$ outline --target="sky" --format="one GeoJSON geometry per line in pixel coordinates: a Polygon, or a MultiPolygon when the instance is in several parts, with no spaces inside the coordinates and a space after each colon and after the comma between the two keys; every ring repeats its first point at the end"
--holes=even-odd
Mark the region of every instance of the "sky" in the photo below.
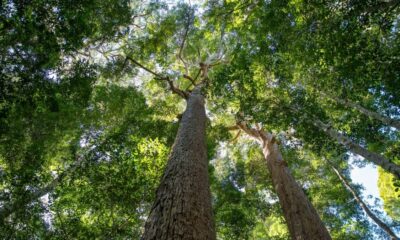
{"type": "MultiPolygon", "coordinates": [[[[370,163],[363,167],[358,167],[354,164],[351,164],[352,168],[350,175],[353,183],[360,184],[365,188],[362,192],[362,199],[369,204],[369,207],[382,212],[385,212],[383,208],[383,201],[379,194],[378,181],[378,171],[377,167],[370,163]],[[375,204],[375,199],[379,199],[379,204],[375,204]],[[367,198],[370,194],[373,198],[367,198]]],[[[385,215],[386,218],[390,219],[389,215],[385,215]]],[[[400,234],[400,231],[396,231],[395,230],[396,234],[400,234]]],[[[377,237],[376,235],[376,239],[382,239],[377,237]]],[[[349,160],[352,161],[352,156],[349,160]]],[[[391,229],[394,230],[396,229],[391,229]]]]}
{"type": "Polygon", "coordinates": [[[374,166],[372,164],[368,164],[364,167],[362,168],[358,167],[353,164],[352,163],[353,168],[351,171],[351,178],[353,182],[353,183],[357,183],[363,185],[365,189],[364,188],[363,195],[363,199],[368,201],[369,204],[373,205],[374,203],[374,199],[366,199],[367,195],[371,195],[375,198],[379,198],[382,201],[379,194],[378,183],[378,169],[374,166]]]}

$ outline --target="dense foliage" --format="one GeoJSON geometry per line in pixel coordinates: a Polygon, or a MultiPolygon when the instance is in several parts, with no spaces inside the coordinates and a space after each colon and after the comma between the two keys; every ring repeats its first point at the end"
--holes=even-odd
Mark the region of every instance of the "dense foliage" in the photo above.
{"type": "MultiPolygon", "coordinates": [[[[257,144],[243,134],[236,136],[228,127],[244,120],[250,125],[259,125],[276,135],[283,155],[290,169],[312,203],[334,239],[389,239],[385,232],[369,218],[332,169],[336,166],[349,182],[351,167],[377,162],[354,150],[356,145],[368,152],[376,154],[395,165],[400,166],[400,2],[395,0],[342,1],[290,0],[207,0],[192,4],[188,1],[87,0],[83,1],[43,0],[23,1],[5,0],[0,3],[0,239],[139,239],[176,134],[184,102],[170,86],[191,90],[204,63],[211,64],[208,84],[205,89],[208,120],[207,143],[213,205],[218,239],[291,239],[262,154],[257,144]],[[328,134],[329,129],[345,137],[345,142],[328,134]]],[[[371,205],[372,211],[396,231],[400,233],[400,180],[387,169],[379,168],[379,185],[384,212],[371,205]]],[[[361,195],[364,186],[352,184],[357,193],[361,195]]]]}

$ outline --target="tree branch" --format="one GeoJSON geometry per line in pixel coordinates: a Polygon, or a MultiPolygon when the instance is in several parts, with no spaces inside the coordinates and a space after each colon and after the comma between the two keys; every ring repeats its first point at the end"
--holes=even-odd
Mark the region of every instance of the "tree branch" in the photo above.
{"type": "Polygon", "coordinates": [[[150,73],[159,79],[164,79],[167,77],[164,77],[158,73],[157,73],[150,69],[146,67],[132,58],[128,56],[126,58],[136,65],[138,66],[149,73],[150,73]]]}
{"type": "Polygon", "coordinates": [[[239,126],[237,125],[232,125],[234,126],[227,127],[228,132],[229,131],[240,130],[239,126]]]}
{"type": "Polygon", "coordinates": [[[240,136],[242,132],[243,131],[239,130],[236,135],[230,142],[230,143],[234,143],[240,136]]]}
{"type": "Polygon", "coordinates": [[[163,76],[160,74],[146,67],[138,62],[132,58],[128,56],[125,58],[129,60],[133,63],[149,73],[150,73],[156,77],[156,79],[160,80],[165,81],[167,82],[169,86],[171,91],[176,94],[180,96],[185,99],[188,99],[189,96],[188,93],[174,86],[173,81],[167,76],[163,76]]]}
{"type": "Polygon", "coordinates": [[[185,27],[185,31],[183,35],[182,40],[179,51],[178,56],[179,60],[180,59],[184,66],[185,70],[185,74],[187,75],[189,74],[188,65],[187,63],[182,56],[183,50],[185,46],[185,44],[188,34],[191,22],[191,18],[190,13],[187,13],[187,23],[185,27]]]}
{"type": "Polygon", "coordinates": [[[197,80],[201,73],[201,69],[200,68],[194,79],[194,81],[198,81],[197,80]]]}
{"type": "Polygon", "coordinates": [[[187,79],[195,86],[196,86],[195,80],[191,77],[188,75],[184,74],[183,77],[187,79]]]}
{"type": "Polygon", "coordinates": [[[260,134],[258,131],[252,128],[248,128],[245,122],[241,122],[237,123],[238,127],[246,133],[251,137],[259,141],[261,141],[260,134]]]}

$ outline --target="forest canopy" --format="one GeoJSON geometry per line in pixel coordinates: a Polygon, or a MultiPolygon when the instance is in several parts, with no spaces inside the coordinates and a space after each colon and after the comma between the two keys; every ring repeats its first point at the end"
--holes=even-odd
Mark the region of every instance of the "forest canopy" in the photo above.
{"type": "Polygon", "coordinates": [[[400,239],[400,0],[196,0],[82,0],[34,0],[26,1],[4,0],[0,4],[0,239],[140,239],[225,240],[291,239],[300,240],[335,239],[400,239]],[[379,198],[374,201],[365,195],[370,190],[352,180],[351,171],[370,165],[378,172],[379,198]]]}

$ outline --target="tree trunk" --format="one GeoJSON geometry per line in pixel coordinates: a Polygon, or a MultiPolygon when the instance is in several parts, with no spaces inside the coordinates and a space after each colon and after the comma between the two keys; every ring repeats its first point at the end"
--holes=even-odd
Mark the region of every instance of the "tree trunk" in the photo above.
{"type": "Polygon", "coordinates": [[[400,178],[400,166],[397,165],[391,162],[387,159],[381,155],[373,152],[371,152],[359,145],[355,143],[349,138],[340,133],[333,129],[329,126],[318,120],[316,120],[312,123],[323,131],[328,135],[336,140],[341,144],[346,147],[352,152],[357,154],[367,159],[380,166],[387,171],[393,174],[398,178],[400,178]]]}
{"type": "Polygon", "coordinates": [[[331,238],[321,219],[302,189],[297,183],[291,174],[286,163],[283,159],[278,146],[272,135],[261,130],[250,129],[244,124],[238,124],[239,128],[245,131],[249,135],[257,140],[262,146],[263,153],[267,163],[268,169],[271,175],[274,187],[279,198],[279,201],[284,213],[291,237],[294,240],[330,240],[331,238]]]}
{"type": "Polygon", "coordinates": [[[395,240],[399,239],[392,230],[373,213],[364,202],[357,194],[352,188],[345,178],[331,163],[330,165],[333,170],[337,175],[343,184],[353,196],[357,202],[369,217],[381,228],[389,235],[392,240],[395,240]]]}
{"type": "Polygon", "coordinates": [[[156,194],[156,198],[146,223],[144,233],[142,237],[143,240],[212,240],[216,238],[214,228],[211,201],[211,195],[209,187],[208,164],[205,140],[206,117],[204,103],[204,98],[200,92],[200,87],[196,87],[187,100],[187,107],[182,117],[177,135],[167,165],[156,194]]]}
{"type": "Polygon", "coordinates": [[[400,121],[398,120],[389,118],[378,113],[365,108],[362,106],[349,100],[346,100],[342,99],[329,95],[323,93],[323,95],[325,95],[339,103],[347,107],[356,109],[357,110],[363,114],[369,117],[380,121],[386,125],[389,126],[393,127],[399,130],[400,130],[400,121]]]}

